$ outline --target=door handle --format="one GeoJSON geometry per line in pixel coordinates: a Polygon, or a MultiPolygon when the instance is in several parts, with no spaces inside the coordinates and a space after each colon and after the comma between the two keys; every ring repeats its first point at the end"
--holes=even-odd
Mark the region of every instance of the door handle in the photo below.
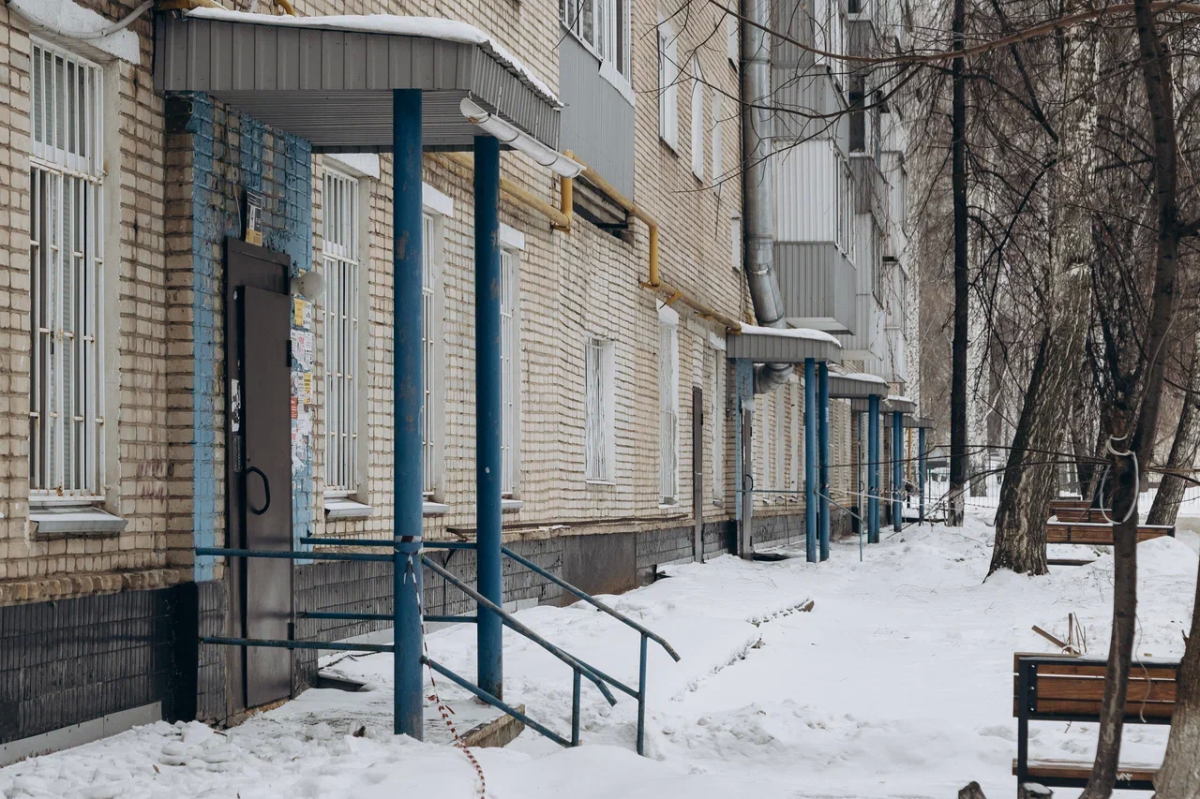
{"type": "Polygon", "coordinates": [[[259,509],[254,508],[247,498],[247,506],[251,513],[261,516],[267,512],[271,503],[271,498],[269,482],[268,478],[262,470],[255,466],[251,466],[246,469],[247,476],[251,473],[257,473],[262,479],[265,496],[265,504],[259,509]]]}

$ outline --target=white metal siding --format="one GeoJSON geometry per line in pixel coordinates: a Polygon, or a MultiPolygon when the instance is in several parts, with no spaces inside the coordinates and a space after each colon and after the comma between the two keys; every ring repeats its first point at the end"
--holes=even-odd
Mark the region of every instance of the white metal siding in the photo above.
{"type": "Polygon", "coordinates": [[[772,158],[775,169],[774,181],[776,196],[776,240],[781,241],[805,242],[836,241],[837,227],[838,199],[836,195],[838,161],[829,142],[824,140],[814,140],[800,143],[772,158]]]}

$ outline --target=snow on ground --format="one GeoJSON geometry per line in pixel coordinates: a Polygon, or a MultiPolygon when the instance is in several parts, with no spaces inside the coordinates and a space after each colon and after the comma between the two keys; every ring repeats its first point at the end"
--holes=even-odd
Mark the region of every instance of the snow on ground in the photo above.
{"type": "MultiPolygon", "coordinates": [[[[609,601],[669,640],[684,658],[678,665],[651,644],[647,760],[633,754],[636,703],[626,696],[612,709],[586,680],[583,689],[583,748],[564,751],[529,730],[506,749],[477,751],[494,799],[707,797],[946,797],[974,778],[991,797],[1014,795],[1015,726],[1012,714],[1012,653],[1050,651],[1052,646],[1029,629],[1034,623],[1064,638],[1068,612],[1078,613],[1093,657],[1107,652],[1113,562],[1106,555],[1089,567],[1056,569],[1049,577],[1031,578],[1005,573],[981,583],[990,557],[991,527],[972,517],[964,529],[913,528],[869,548],[860,564],[856,540],[835,544],[830,562],[816,566],[802,560],[746,563],[732,557],[666,569],[669,578],[609,601]]],[[[155,724],[87,746],[0,769],[0,797],[77,797],[140,799],[409,796],[436,799],[478,796],[474,771],[460,751],[390,736],[390,655],[339,659],[328,670],[369,681],[373,690],[355,694],[319,689],[223,733],[197,725],[155,724]]],[[[1196,586],[1196,542],[1160,539],[1140,545],[1139,657],[1179,658],[1196,586]]],[[[519,618],[549,639],[620,680],[636,684],[638,635],[611,618],[578,606],[522,610],[519,618]]],[[[568,668],[516,634],[506,632],[506,700],[525,703],[530,714],[566,735],[570,724],[571,680],[568,668]]],[[[1033,724],[1032,755],[1089,761],[1096,731],[1082,725],[1033,724]]],[[[474,627],[461,626],[429,636],[430,655],[466,676],[474,673],[474,627]]],[[[1126,762],[1158,762],[1165,744],[1166,729],[1134,724],[1126,728],[1126,762]]]]}

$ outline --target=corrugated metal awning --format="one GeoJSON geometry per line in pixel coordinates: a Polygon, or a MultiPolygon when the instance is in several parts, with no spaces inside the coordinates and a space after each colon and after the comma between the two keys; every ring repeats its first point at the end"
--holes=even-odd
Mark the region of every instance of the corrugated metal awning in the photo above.
{"type": "MultiPolygon", "coordinates": [[[[915,413],[916,405],[910,400],[897,401],[894,397],[885,399],[881,398],[880,405],[880,412],[885,413],[900,412],[906,415],[906,423],[909,414],[915,413]]],[[[869,412],[869,399],[865,398],[856,398],[851,400],[851,410],[855,412],[869,412]]]]}
{"type": "Polygon", "coordinates": [[[858,373],[851,374],[831,374],[829,378],[830,391],[829,396],[833,399],[858,399],[867,400],[871,395],[885,397],[889,389],[886,381],[873,375],[858,373]]]}
{"type": "Polygon", "coordinates": [[[841,363],[841,348],[836,339],[818,331],[803,331],[795,329],[779,329],[776,333],[771,329],[744,325],[741,333],[730,331],[726,337],[727,358],[751,360],[755,363],[781,363],[800,364],[809,358],[830,363],[841,363]]]}
{"type": "Polygon", "coordinates": [[[933,418],[906,415],[903,420],[903,425],[905,428],[926,429],[931,429],[935,427],[933,418]]]}
{"type": "Polygon", "coordinates": [[[392,145],[392,89],[423,89],[422,135],[425,150],[468,150],[481,130],[466,119],[459,106],[464,97],[495,114],[548,147],[557,150],[560,124],[559,104],[553,93],[497,44],[471,26],[446,20],[377,16],[349,17],[278,17],[201,8],[185,15],[169,12],[157,14],[155,37],[155,90],[162,92],[204,92],[276,128],[307,139],[316,152],[389,152],[392,145]]]}

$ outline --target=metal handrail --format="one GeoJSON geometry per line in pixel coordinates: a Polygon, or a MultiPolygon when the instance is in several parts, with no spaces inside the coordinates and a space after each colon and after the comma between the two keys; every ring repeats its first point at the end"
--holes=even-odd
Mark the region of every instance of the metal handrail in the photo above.
{"type": "Polygon", "coordinates": [[[546,570],[529,560],[517,554],[507,547],[502,546],[501,549],[504,554],[542,576],[548,579],[579,598],[636,630],[643,636],[658,643],[677,663],[682,658],[665,639],[602,602],[546,570]]]}
{"type": "MultiPolygon", "coordinates": [[[[545,726],[466,679],[439,663],[423,655],[420,660],[432,669],[471,693],[486,703],[517,719],[546,737],[562,746],[567,747],[578,745],[578,725],[577,720],[573,722],[573,740],[568,741],[545,726]]],[[[575,704],[578,709],[578,670],[576,670],[575,704]]]]}
{"type": "Polygon", "coordinates": [[[616,704],[616,699],[606,685],[604,680],[589,667],[546,640],[519,621],[509,613],[464,583],[447,570],[426,556],[422,556],[423,564],[465,593],[483,607],[500,616],[504,624],[540,646],[566,664],[579,671],[597,686],[611,706],[616,704]]]}

